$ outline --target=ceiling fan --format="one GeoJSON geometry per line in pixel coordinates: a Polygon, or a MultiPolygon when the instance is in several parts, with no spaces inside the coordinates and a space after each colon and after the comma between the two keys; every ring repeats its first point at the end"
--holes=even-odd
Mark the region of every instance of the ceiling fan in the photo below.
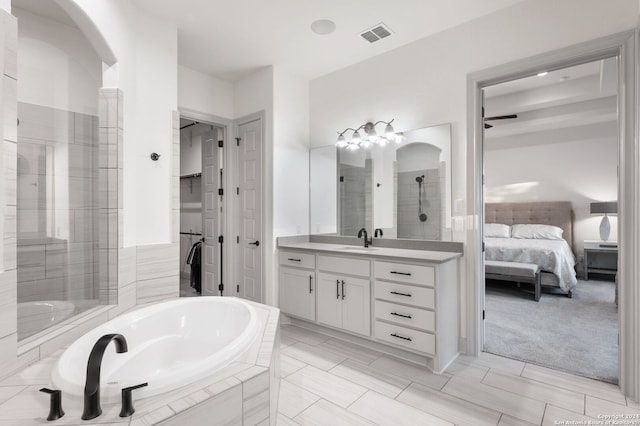
{"type": "Polygon", "coordinates": [[[489,129],[493,127],[495,127],[490,124],[485,122],[488,121],[495,120],[514,119],[518,117],[517,114],[512,114],[508,115],[496,116],[489,117],[485,117],[484,120],[485,121],[484,126],[485,129],[489,129]]]}

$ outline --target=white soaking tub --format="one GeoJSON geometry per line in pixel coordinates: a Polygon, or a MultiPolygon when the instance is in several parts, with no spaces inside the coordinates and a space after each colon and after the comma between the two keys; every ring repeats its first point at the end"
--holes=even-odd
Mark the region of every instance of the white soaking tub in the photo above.
{"type": "Polygon", "coordinates": [[[84,390],[88,357],[96,341],[103,335],[117,333],[123,335],[127,341],[128,353],[116,353],[115,344],[111,342],[105,351],[101,366],[101,403],[119,402],[122,388],[148,382],[148,386],[134,391],[135,399],[157,395],[196,381],[222,368],[248,349],[260,330],[257,314],[252,306],[240,299],[216,297],[199,297],[172,300],[139,309],[115,318],[92,330],[81,337],[65,350],[52,370],[51,379],[54,387],[62,390],[63,396],[82,398],[84,390]]]}

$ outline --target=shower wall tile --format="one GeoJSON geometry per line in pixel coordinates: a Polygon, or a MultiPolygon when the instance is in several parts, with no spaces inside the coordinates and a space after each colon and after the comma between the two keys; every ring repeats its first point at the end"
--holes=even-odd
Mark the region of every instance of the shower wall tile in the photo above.
{"type": "Polygon", "coordinates": [[[136,305],[137,299],[137,288],[135,282],[128,285],[117,289],[117,307],[112,308],[109,312],[109,319],[115,318],[117,316],[132,308],[136,305]]]}
{"type": "Polygon", "coordinates": [[[97,151],[97,147],[83,144],[70,144],[68,147],[69,162],[68,175],[73,177],[92,178],[94,167],[93,160],[96,156],[97,151]]]}
{"type": "MultiPolygon", "coordinates": [[[[4,140],[2,143],[4,178],[5,204],[16,205],[17,195],[17,145],[15,142],[4,140]]],[[[4,126],[5,131],[9,127],[16,127],[14,126],[8,126],[5,121],[4,126]]]]}
{"type": "Polygon", "coordinates": [[[100,209],[98,214],[99,226],[99,245],[100,249],[109,249],[118,247],[118,209],[100,209]]]}
{"type": "Polygon", "coordinates": [[[122,168],[122,142],[123,130],[115,127],[102,127],[98,129],[100,142],[99,147],[100,153],[99,164],[99,168],[122,168]]]}
{"type": "Polygon", "coordinates": [[[141,304],[165,300],[179,297],[179,277],[176,268],[175,275],[145,280],[138,280],[136,291],[137,304],[141,304]]]}
{"type": "Polygon", "coordinates": [[[155,278],[177,275],[179,268],[179,244],[171,243],[173,244],[166,244],[143,246],[138,246],[137,251],[137,280],[142,281],[155,278]]]}
{"type": "Polygon", "coordinates": [[[101,88],[100,92],[98,105],[99,109],[99,127],[117,127],[118,121],[118,106],[117,101],[118,90],[114,88],[101,88]]]}
{"type": "Polygon", "coordinates": [[[16,104],[17,94],[17,82],[15,78],[4,75],[2,78],[3,105],[4,127],[4,139],[9,141],[16,142],[17,140],[17,127],[12,123],[17,123],[17,108],[16,104]]]}
{"type": "Polygon", "coordinates": [[[18,116],[20,120],[20,137],[67,144],[74,140],[74,114],[70,112],[38,105],[18,102],[18,116]]]}
{"type": "Polygon", "coordinates": [[[72,226],[70,229],[70,242],[75,243],[95,241],[98,234],[94,228],[97,223],[96,219],[97,213],[97,209],[78,209],[70,212],[70,216],[73,221],[72,226]]]}
{"type": "Polygon", "coordinates": [[[45,279],[46,252],[44,244],[39,244],[35,245],[22,245],[17,247],[17,281],[18,283],[26,281],[41,280],[45,279]]]}
{"type": "MultiPolygon", "coordinates": [[[[94,267],[94,245],[91,241],[84,243],[73,243],[69,244],[65,243],[51,244],[46,244],[46,278],[51,278],[78,275],[92,275],[94,267]]],[[[93,283],[92,278],[87,281],[93,283]]]]}
{"type": "Polygon", "coordinates": [[[88,145],[97,147],[98,143],[98,136],[97,132],[98,126],[98,118],[95,116],[79,113],[74,113],[74,136],[73,141],[75,144],[88,145]]]}
{"type": "Polygon", "coordinates": [[[4,52],[3,74],[17,80],[17,50],[18,46],[17,37],[17,19],[9,13],[2,13],[1,19],[2,24],[0,27],[4,32],[4,45],[3,54],[4,52]]]}
{"type": "Polygon", "coordinates": [[[0,348],[3,348],[0,351],[0,372],[7,372],[11,371],[15,368],[17,349],[18,351],[17,340],[17,333],[15,332],[0,339],[0,348]]]}
{"type": "Polygon", "coordinates": [[[0,338],[6,337],[16,332],[17,326],[17,297],[16,274],[16,269],[0,273],[0,338]]]}
{"type": "Polygon", "coordinates": [[[118,287],[124,287],[136,282],[137,277],[136,272],[137,256],[136,258],[137,249],[134,245],[133,247],[122,248],[118,250],[118,287]]]}
{"type": "Polygon", "coordinates": [[[110,169],[106,168],[99,168],[99,176],[98,207],[101,209],[115,209],[119,208],[118,202],[119,198],[117,189],[117,185],[113,185],[112,182],[117,182],[119,170],[114,168],[110,169]]]}
{"type": "Polygon", "coordinates": [[[17,266],[17,251],[16,247],[17,243],[17,226],[16,205],[4,205],[4,235],[3,242],[4,246],[3,251],[4,269],[7,270],[15,269],[17,266]]]}

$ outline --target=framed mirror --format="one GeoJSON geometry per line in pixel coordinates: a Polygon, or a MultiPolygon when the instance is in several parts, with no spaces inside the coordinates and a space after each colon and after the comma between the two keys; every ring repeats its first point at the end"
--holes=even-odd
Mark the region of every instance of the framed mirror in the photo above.
{"type": "Polygon", "coordinates": [[[359,229],[364,228],[372,235],[375,229],[381,229],[385,238],[433,240],[451,241],[451,126],[449,123],[405,132],[401,143],[382,146],[378,145],[351,151],[331,145],[312,149],[310,153],[310,215],[311,233],[347,236],[356,236],[359,229]]]}

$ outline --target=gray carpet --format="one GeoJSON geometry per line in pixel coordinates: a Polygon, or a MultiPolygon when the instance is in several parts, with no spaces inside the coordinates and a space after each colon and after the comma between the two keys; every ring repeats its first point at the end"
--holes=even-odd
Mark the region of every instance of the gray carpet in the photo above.
{"type": "Polygon", "coordinates": [[[617,341],[618,325],[618,312],[614,302],[614,283],[606,281],[579,281],[574,290],[572,300],[562,295],[544,293],[537,304],[529,294],[515,289],[515,283],[491,281],[487,283],[486,292],[485,351],[507,357],[612,383],[618,383],[618,345],[617,341]]]}

